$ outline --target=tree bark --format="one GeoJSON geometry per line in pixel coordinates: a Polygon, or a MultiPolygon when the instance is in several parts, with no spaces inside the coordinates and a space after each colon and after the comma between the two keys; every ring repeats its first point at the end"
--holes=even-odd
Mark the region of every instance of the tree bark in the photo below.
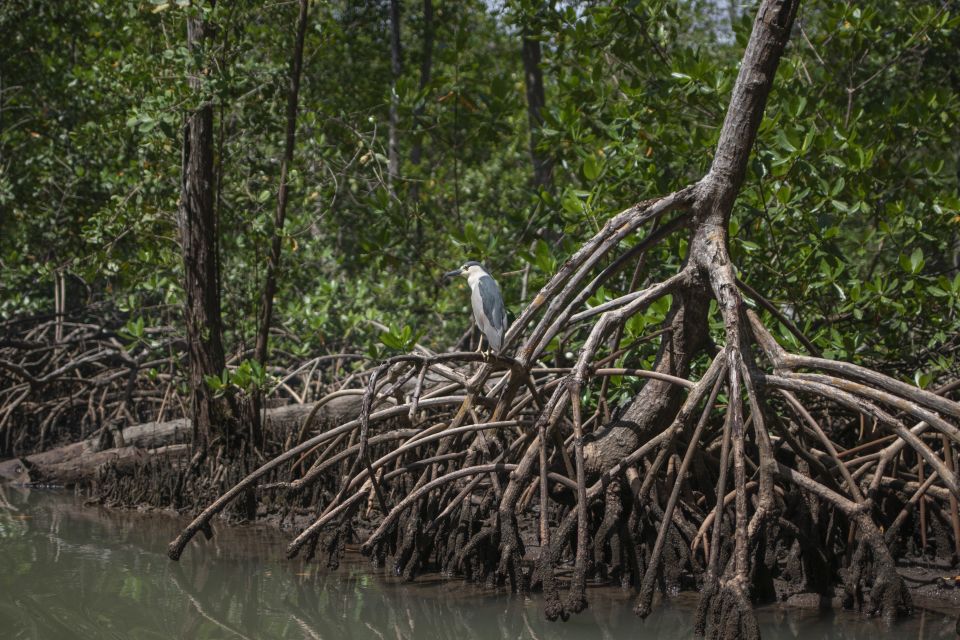
{"type": "MultiPolygon", "coordinates": [[[[191,410],[194,445],[198,450],[205,451],[214,438],[229,431],[230,405],[225,399],[215,397],[205,383],[206,376],[218,376],[225,367],[220,299],[216,234],[217,226],[214,203],[213,106],[203,96],[203,79],[206,69],[192,70],[188,81],[195,98],[201,102],[197,108],[187,114],[183,132],[181,191],[178,213],[178,223],[184,266],[185,317],[189,354],[189,382],[191,389],[191,410]]],[[[190,16],[187,21],[187,45],[192,50],[201,50],[212,37],[212,28],[199,16],[190,16]]]]}
{"type": "MultiPolygon", "coordinates": [[[[295,44],[290,66],[290,74],[286,118],[286,129],[284,153],[281,163],[277,207],[273,222],[271,246],[262,294],[258,320],[258,329],[254,353],[254,359],[266,367],[268,356],[269,333],[272,322],[272,312],[282,254],[282,244],[288,198],[288,170],[293,161],[295,147],[297,114],[305,35],[308,18],[308,0],[300,0],[295,44]]],[[[250,419],[252,423],[252,439],[259,446],[261,438],[260,419],[261,391],[257,388],[251,395],[250,419]]]]}
{"type": "Polygon", "coordinates": [[[539,133],[544,121],[543,116],[543,111],[545,107],[545,94],[541,65],[541,46],[539,41],[535,39],[525,30],[522,45],[522,57],[524,68],[528,116],[530,131],[530,153],[533,166],[533,185],[539,188],[546,188],[551,182],[553,160],[538,150],[539,133]]]}
{"type": "MultiPolygon", "coordinates": [[[[611,463],[622,459],[669,426],[673,421],[683,401],[684,391],[671,383],[657,380],[649,380],[618,419],[586,437],[584,447],[585,469],[589,477],[594,478],[611,466],[611,463]]],[[[665,324],[669,331],[664,337],[654,368],[656,372],[684,378],[689,376],[691,363],[707,343],[707,314],[709,307],[709,295],[704,282],[691,282],[685,289],[681,289],[675,296],[665,324]]]]}
{"type": "MultiPolygon", "coordinates": [[[[430,81],[432,73],[432,62],[434,37],[433,6],[432,0],[423,0],[423,35],[419,87],[421,93],[426,88],[430,81]]],[[[412,165],[417,168],[421,165],[423,151],[422,128],[423,104],[421,101],[415,108],[413,114],[415,132],[410,160],[412,165]]],[[[421,177],[417,175],[410,186],[410,202],[417,208],[419,203],[419,190],[421,177]]],[[[422,213],[416,212],[416,246],[422,244],[423,228],[422,213]]]]}
{"type": "Polygon", "coordinates": [[[398,142],[398,117],[399,99],[397,93],[397,83],[402,73],[402,56],[400,34],[400,5],[399,0],[390,0],[391,59],[392,82],[390,99],[388,141],[388,187],[392,195],[395,193],[395,187],[400,171],[400,164],[398,142]]]}

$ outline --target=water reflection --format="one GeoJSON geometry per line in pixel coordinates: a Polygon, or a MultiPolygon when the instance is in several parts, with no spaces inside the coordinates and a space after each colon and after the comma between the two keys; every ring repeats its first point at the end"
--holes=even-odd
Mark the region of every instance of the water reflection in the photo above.
{"type": "MultiPolygon", "coordinates": [[[[220,528],[213,540],[194,542],[177,564],[165,557],[166,544],[176,534],[183,521],[160,514],[137,514],[82,507],[73,497],[44,492],[0,490],[0,637],[20,639],[99,638],[284,639],[387,639],[426,638],[453,640],[495,637],[525,639],[631,638],[684,639],[691,637],[691,598],[660,607],[644,622],[631,614],[631,595],[615,589],[591,596],[591,609],[563,624],[544,621],[539,599],[509,596],[438,579],[424,578],[412,584],[371,573],[363,560],[344,563],[336,573],[323,570],[318,565],[282,559],[285,541],[275,530],[259,527],[220,528]]],[[[764,638],[842,639],[909,638],[955,638],[953,619],[931,612],[921,613],[891,631],[854,615],[772,610],[762,612],[764,638]]]]}

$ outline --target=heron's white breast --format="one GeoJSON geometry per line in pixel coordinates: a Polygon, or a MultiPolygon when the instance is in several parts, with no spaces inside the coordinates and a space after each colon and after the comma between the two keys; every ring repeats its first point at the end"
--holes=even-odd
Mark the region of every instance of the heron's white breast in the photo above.
{"type": "Polygon", "coordinates": [[[479,281],[483,276],[487,275],[486,272],[479,268],[473,267],[468,272],[468,278],[467,276],[468,284],[471,289],[475,289],[479,281]]]}

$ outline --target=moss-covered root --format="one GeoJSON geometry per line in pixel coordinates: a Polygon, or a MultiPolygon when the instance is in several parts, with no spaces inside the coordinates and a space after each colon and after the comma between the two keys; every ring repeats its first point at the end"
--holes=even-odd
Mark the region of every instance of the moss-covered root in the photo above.
{"type": "Polygon", "coordinates": [[[511,511],[508,515],[501,513],[500,530],[501,534],[500,547],[500,561],[497,571],[497,581],[501,583],[506,582],[514,593],[524,593],[529,591],[528,577],[524,570],[523,564],[524,546],[518,532],[518,527],[515,514],[511,511]]]}
{"type": "Polygon", "coordinates": [[[899,617],[909,615],[912,611],[912,599],[902,578],[896,570],[895,562],[879,529],[870,518],[864,514],[856,518],[856,524],[862,541],[851,561],[846,587],[850,598],[869,615],[882,617],[886,624],[891,624],[899,617]],[[871,576],[869,562],[872,562],[872,581],[866,603],[862,602],[860,594],[866,585],[864,577],[871,576]]]}
{"type": "Polygon", "coordinates": [[[719,590],[718,580],[710,572],[706,577],[702,586],[694,621],[694,633],[696,638],[704,638],[706,633],[707,620],[710,613],[710,607],[719,590]]]}
{"type": "Polygon", "coordinates": [[[912,611],[912,599],[902,578],[897,572],[893,566],[883,566],[878,569],[875,580],[870,592],[868,606],[868,614],[875,616],[881,616],[886,624],[892,625],[898,617],[909,615],[912,611]]]}
{"type": "Polygon", "coordinates": [[[744,586],[740,581],[732,580],[722,584],[704,585],[695,623],[695,630],[697,637],[713,640],[760,640],[760,632],[750,599],[744,586]]]}
{"type": "Polygon", "coordinates": [[[555,621],[559,619],[567,620],[569,616],[565,610],[561,600],[552,562],[549,553],[541,553],[537,570],[540,576],[544,595],[544,610],[546,618],[551,621],[555,621]]]}

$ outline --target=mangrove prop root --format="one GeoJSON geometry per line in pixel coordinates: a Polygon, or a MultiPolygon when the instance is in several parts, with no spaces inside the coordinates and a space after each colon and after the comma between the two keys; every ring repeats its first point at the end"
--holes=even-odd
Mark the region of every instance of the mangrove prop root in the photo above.
{"type": "MultiPolygon", "coordinates": [[[[813,355],[788,354],[744,300],[751,296],[770,312],[760,294],[739,282],[728,250],[730,217],[782,51],[791,31],[799,0],[762,0],[709,173],[696,183],[618,213],[562,264],[507,331],[502,354],[416,352],[392,358],[348,380],[363,397],[360,412],[316,432],[304,427],[286,451],[267,460],[204,509],[170,546],[170,557],[179,558],[190,539],[236,498],[260,484],[289,491],[257,491],[257,498],[297,501],[316,516],[291,545],[291,553],[327,534],[325,552],[336,558],[349,538],[381,562],[392,555],[395,569],[408,578],[434,569],[526,590],[532,582],[543,587],[548,618],[564,618],[587,607],[587,580],[595,566],[601,577],[624,576],[639,590],[637,613],[649,614],[655,584],[676,587],[687,573],[703,584],[694,630],[708,638],[759,638],[752,598],[768,598],[778,553],[823,551],[823,562],[793,562],[789,571],[824,565],[850,550],[846,584],[852,593],[868,591],[862,609],[889,620],[910,611],[910,599],[879,523],[893,521],[903,503],[888,507],[883,498],[895,483],[915,482],[907,464],[893,464],[904,455],[918,456],[931,474],[922,480],[925,511],[948,514],[959,489],[953,451],[960,447],[960,405],[944,395],[919,390],[873,371],[820,358],[810,340],[802,339],[813,355]],[[603,286],[614,289],[621,270],[663,240],[685,232],[688,250],[683,266],[671,276],[589,309],[584,305],[603,286]],[[613,366],[626,322],[670,295],[669,311],[648,353],[655,358],[650,369],[613,366]],[[863,416],[887,432],[882,448],[853,458],[849,433],[819,423],[833,408],[840,416],[863,416]],[[625,405],[609,413],[591,397],[614,374],[639,391],[625,405]],[[550,345],[569,340],[583,343],[571,367],[549,367],[542,363],[550,345]],[[723,324],[724,344],[714,345],[708,317],[712,300],[723,324]],[[560,584],[563,573],[569,576],[565,598],[560,584]]],[[[814,579],[819,590],[838,577],[823,572],[814,579]]]]}

